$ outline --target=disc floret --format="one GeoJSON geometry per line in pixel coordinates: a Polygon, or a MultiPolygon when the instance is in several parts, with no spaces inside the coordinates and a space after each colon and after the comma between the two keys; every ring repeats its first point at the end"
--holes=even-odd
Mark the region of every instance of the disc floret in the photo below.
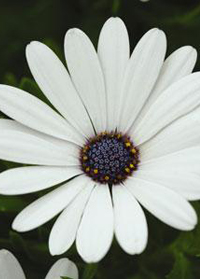
{"type": "Polygon", "coordinates": [[[139,161],[139,151],[134,145],[129,136],[122,134],[118,132],[103,132],[88,140],[85,145],[81,148],[80,153],[80,161],[82,170],[90,177],[94,180],[102,184],[117,184],[121,183],[137,169],[139,161]]]}

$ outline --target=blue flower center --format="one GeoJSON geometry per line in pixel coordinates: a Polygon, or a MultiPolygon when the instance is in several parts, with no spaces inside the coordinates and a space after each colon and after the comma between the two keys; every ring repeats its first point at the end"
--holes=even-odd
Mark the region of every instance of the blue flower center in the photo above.
{"type": "Polygon", "coordinates": [[[104,132],[88,140],[86,144],[81,148],[80,155],[80,161],[82,170],[90,177],[95,181],[104,184],[106,183],[111,184],[117,184],[121,183],[136,170],[139,162],[139,152],[130,139],[127,135],[122,135],[121,133],[113,132],[110,133],[104,132]]]}

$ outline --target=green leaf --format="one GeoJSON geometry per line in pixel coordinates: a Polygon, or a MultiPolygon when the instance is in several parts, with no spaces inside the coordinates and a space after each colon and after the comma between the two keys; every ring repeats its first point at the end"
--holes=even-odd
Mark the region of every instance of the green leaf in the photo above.
{"type": "MultiPolygon", "coordinates": [[[[187,232],[181,232],[179,237],[173,242],[170,248],[173,253],[176,254],[176,252],[182,252],[186,254],[191,256],[200,257],[200,223],[199,221],[196,227],[193,231],[187,232]]],[[[198,217],[199,219],[200,217],[200,203],[198,202],[194,202],[193,205],[197,213],[198,217]]]]}
{"type": "Polygon", "coordinates": [[[22,251],[24,252],[22,253],[27,252],[26,245],[26,244],[22,236],[16,232],[12,231],[11,230],[9,234],[10,238],[10,243],[11,241],[12,245],[16,250],[22,251]]]}
{"type": "Polygon", "coordinates": [[[175,259],[175,263],[172,270],[166,277],[168,279],[191,279],[192,277],[191,269],[190,267],[190,263],[186,257],[185,257],[183,253],[176,253],[175,259]]]}
{"type": "Polygon", "coordinates": [[[68,277],[61,277],[61,279],[72,279],[74,278],[68,277]]]}
{"type": "Polygon", "coordinates": [[[84,270],[83,277],[83,279],[93,279],[96,273],[97,273],[98,265],[99,264],[87,264],[84,270]]]}
{"type": "Polygon", "coordinates": [[[9,240],[12,248],[13,248],[18,251],[22,251],[20,252],[28,259],[35,262],[49,261],[51,258],[51,257],[48,252],[47,243],[40,242],[38,239],[30,240],[31,239],[28,240],[21,234],[14,231],[10,231],[9,234],[9,240]]]}
{"type": "Polygon", "coordinates": [[[121,4],[121,0],[113,0],[112,9],[112,13],[113,15],[117,15],[120,9],[121,4]]]}
{"type": "Polygon", "coordinates": [[[16,87],[18,86],[18,82],[16,78],[13,73],[9,73],[5,74],[5,75],[3,79],[3,83],[7,84],[8,85],[16,87]]]}
{"type": "Polygon", "coordinates": [[[0,212],[4,212],[13,213],[20,211],[27,205],[27,203],[19,197],[0,196],[0,212]]]}

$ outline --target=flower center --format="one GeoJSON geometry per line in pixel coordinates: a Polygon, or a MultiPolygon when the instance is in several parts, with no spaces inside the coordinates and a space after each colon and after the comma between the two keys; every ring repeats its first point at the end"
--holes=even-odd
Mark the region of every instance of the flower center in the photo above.
{"type": "Polygon", "coordinates": [[[117,132],[104,132],[88,140],[86,144],[81,148],[80,153],[80,161],[82,170],[90,177],[95,181],[104,184],[106,183],[111,184],[117,184],[121,183],[136,170],[139,162],[139,152],[138,150],[128,136],[117,132]]]}

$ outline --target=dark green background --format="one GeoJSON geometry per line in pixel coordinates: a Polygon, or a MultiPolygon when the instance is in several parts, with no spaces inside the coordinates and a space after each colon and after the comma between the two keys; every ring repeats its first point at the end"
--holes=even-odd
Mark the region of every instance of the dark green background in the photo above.
{"type": "MultiPolygon", "coordinates": [[[[153,27],[159,27],[166,32],[168,40],[168,53],[183,45],[191,45],[199,50],[200,42],[200,1],[194,0],[151,0],[147,3],[143,3],[138,0],[116,0],[112,1],[100,0],[94,1],[90,0],[44,0],[8,1],[0,0],[0,82],[18,86],[38,96],[41,94],[31,77],[24,55],[25,47],[31,40],[41,40],[53,48],[62,60],[63,58],[63,39],[66,31],[72,27],[78,27],[84,30],[96,45],[100,29],[107,18],[111,16],[120,16],[126,23],[130,36],[132,49],[144,32],[153,27]]],[[[104,260],[97,265],[85,265],[77,254],[74,246],[66,255],[78,263],[81,274],[81,278],[88,279],[96,278],[109,279],[200,279],[200,225],[192,232],[185,233],[177,231],[164,225],[149,214],[147,214],[150,234],[148,246],[145,252],[138,256],[130,256],[125,254],[114,240],[112,248],[104,260]]],[[[28,279],[42,279],[51,265],[56,259],[49,256],[47,245],[48,235],[53,222],[29,233],[19,234],[9,229],[13,219],[20,210],[43,193],[16,197],[6,197],[0,196],[0,248],[10,249],[20,260],[28,279]]],[[[1,162],[0,167],[1,171],[17,165],[7,162],[1,162]]],[[[195,201],[194,206],[200,216],[200,204],[195,201]]],[[[200,59],[195,69],[200,69],[200,59]]]]}

